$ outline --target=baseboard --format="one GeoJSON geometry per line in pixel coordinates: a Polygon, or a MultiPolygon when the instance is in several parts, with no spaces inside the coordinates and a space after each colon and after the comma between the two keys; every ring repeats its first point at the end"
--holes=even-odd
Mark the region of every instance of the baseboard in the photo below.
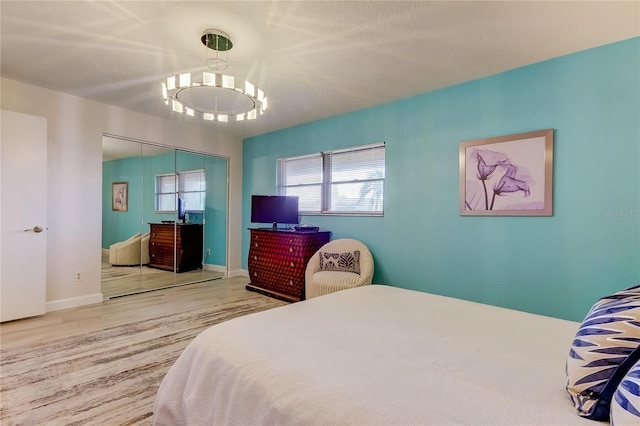
{"type": "Polygon", "coordinates": [[[228,277],[230,278],[239,276],[248,277],[249,277],[249,275],[248,271],[243,269],[241,269],[237,270],[229,271],[229,273],[228,277]]]}
{"type": "Polygon", "coordinates": [[[102,292],[89,295],[71,298],[52,301],[46,302],[46,312],[56,311],[71,308],[83,306],[93,304],[102,303],[104,299],[102,292]]]}
{"type": "Polygon", "coordinates": [[[205,270],[223,273],[224,274],[226,274],[226,267],[221,265],[209,264],[203,264],[203,269],[205,270]]]}

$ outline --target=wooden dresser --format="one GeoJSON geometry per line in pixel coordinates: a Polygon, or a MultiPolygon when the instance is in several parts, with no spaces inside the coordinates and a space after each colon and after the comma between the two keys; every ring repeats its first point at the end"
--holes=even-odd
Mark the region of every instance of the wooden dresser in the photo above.
{"type": "Polygon", "coordinates": [[[248,260],[248,269],[251,282],[246,286],[246,290],[257,291],[281,299],[289,301],[298,301],[304,299],[305,270],[308,261],[319,248],[329,241],[331,232],[300,232],[284,230],[258,229],[250,229],[250,244],[248,260]]]}
{"type": "Polygon", "coordinates": [[[176,263],[175,272],[179,273],[203,268],[202,267],[203,229],[201,224],[196,224],[150,223],[150,229],[149,252],[150,262],[147,266],[167,270],[174,271],[174,247],[176,255],[176,263]],[[176,233],[175,236],[175,247],[174,244],[174,229],[176,233]]]}

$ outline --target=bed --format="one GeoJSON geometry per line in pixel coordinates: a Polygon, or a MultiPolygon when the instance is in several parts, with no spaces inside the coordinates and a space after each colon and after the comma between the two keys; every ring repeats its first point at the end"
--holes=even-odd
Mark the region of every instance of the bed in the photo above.
{"type": "Polygon", "coordinates": [[[204,332],[191,342],[168,372],[159,389],[154,412],[154,425],[398,425],[490,424],[495,425],[597,425],[594,421],[579,417],[566,392],[565,362],[579,323],[383,285],[371,285],[343,291],[217,324],[204,332]]]}

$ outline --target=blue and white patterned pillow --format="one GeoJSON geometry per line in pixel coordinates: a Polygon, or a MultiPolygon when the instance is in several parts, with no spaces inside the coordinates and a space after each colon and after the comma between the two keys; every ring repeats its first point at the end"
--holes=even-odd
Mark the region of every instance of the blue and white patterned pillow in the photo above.
{"type": "Polygon", "coordinates": [[[640,425],[640,360],[632,367],[622,380],[618,386],[611,402],[611,420],[612,426],[640,425]]]}
{"type": "Polygon", "coordinates": [[[359,265],[360,253],[359,249],[354,251],[339,253],[333,253],[320,251],[319,255],[320,257],[320,270],[351,272],[358,274],[360,274],[360,269],[359,265]]]}
{"type": "Polygon", "coordinates": [[[595,420],[607,420],[609,416],[610,403],[614,392],[625,375],[640,357],[640,286],[636,286],[601,299],[593,306],[582,323],[574,339],[567,361],[567,390],[579,415],[595,420]]]}

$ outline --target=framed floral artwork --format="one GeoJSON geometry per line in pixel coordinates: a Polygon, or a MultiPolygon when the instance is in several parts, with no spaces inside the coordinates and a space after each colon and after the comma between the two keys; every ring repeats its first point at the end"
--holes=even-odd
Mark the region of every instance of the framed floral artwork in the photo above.
{"type": "Polygon", "coordinates": [[[464,142],[460,144],[459,159],[460,180],[459,199],[459,211],[461,216],[551,216],[553,196],[553,152],[554,132],[552,128],[538,131],[464,142]]]}
{"type": "Polygon", "coordinates": [[[126,212],[128,209],[128,182],[114,182],[112,185],[112,211],[126,212]]]}

